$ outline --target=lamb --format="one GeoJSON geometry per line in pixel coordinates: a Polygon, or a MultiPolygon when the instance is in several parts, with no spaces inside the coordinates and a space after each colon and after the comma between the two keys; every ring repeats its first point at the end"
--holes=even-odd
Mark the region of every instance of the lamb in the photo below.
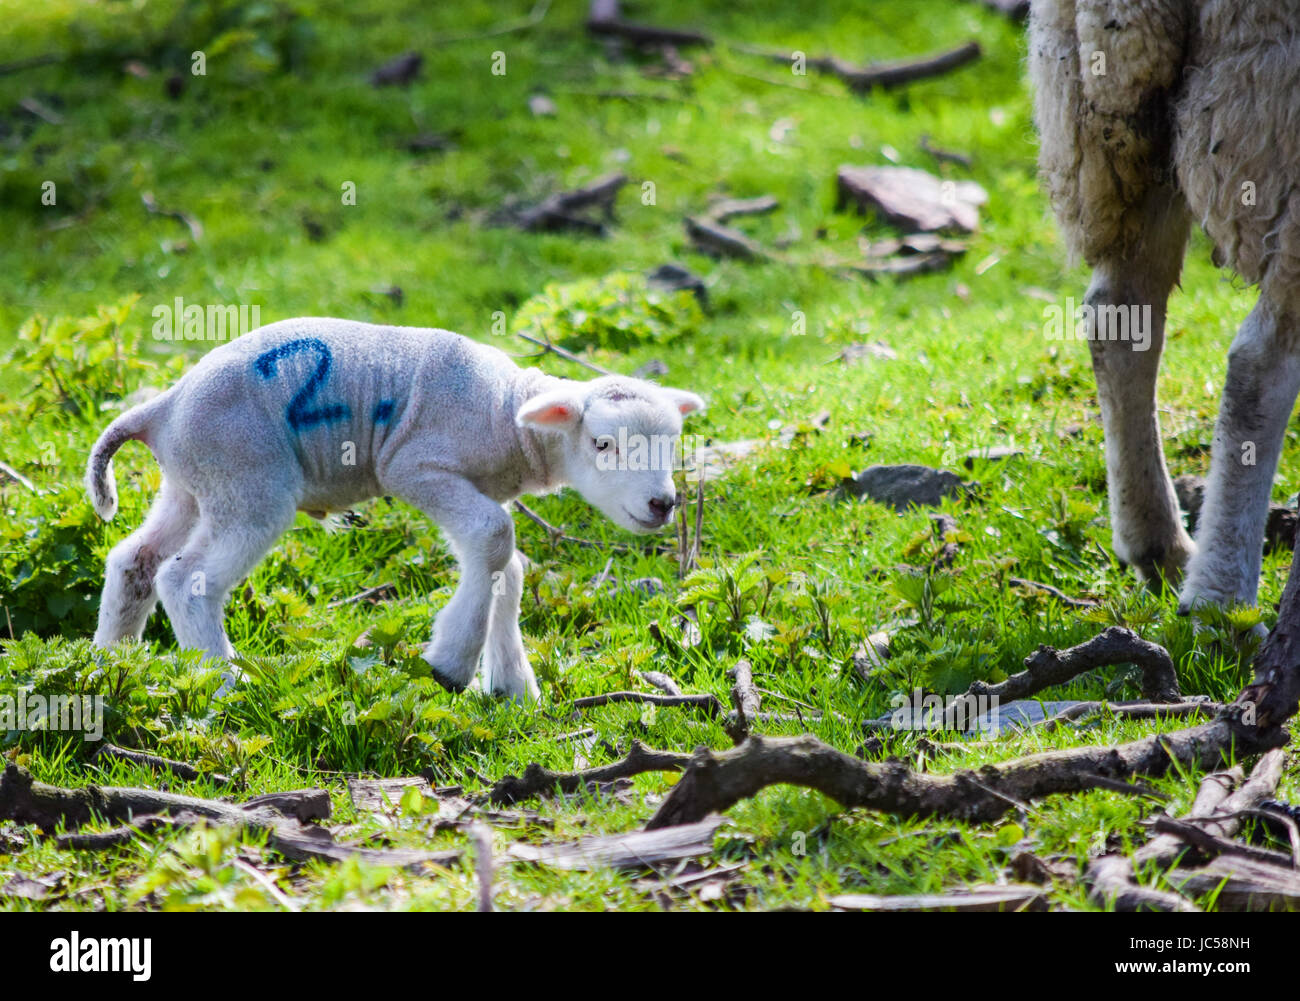
{"type": "Polygon", "coordinates": [[[579,383],[517,366],[504,352],[444,330],[373,325],[339,319],[301,318],[269,324],[212,351],[170,389],[122,414],[107,427],[90,452],[85,482],[96,512],[108,521],[118,505],[110,458],[128,440],[143,441],[163,469],[162,485],[142,526],[110,551],[94,644],[100,647],[140,636],[159,595],[181,648],[203,650],[206,658],[230,660],[235,654],[223,628],[223,608],[229,592],[263,557],[301,510],[319,516],[381,494],[395,496],[415,506],[445,531],[461,568],[460,586],[438,616],[424,656],[439,683],[457,692],[472,682],[482,654],[484,691],[526,702],[540,697],[518,625],[524,571],[506,504],[521,494],[550,492],[570,484],[614,522],[635,533],[652,533],[670,522],[676,504],[671,443],[680,443],[683,417],[705,406],[699,395],[616,375],[579,383]]]}
{"type": "Polygon", "coordinates": [[[1154,588],[1181,583],[1180,610],[1256,602],[1267,505],[1287,423],[1300,386],[1300,24],[1294,4],[1278,0],[1034,0],[1030,17],[1029,70],[1035,88],[1041,171],[1072,256],[1082,256],[1094,270],[1086,300],[1096,317],[1088,334],[1105,431],[1108,489],[1115,553],[1154,588]],[[1227,376],[1212,446],[1211,470],[1195,545],[1184,529],[1161,447],[1155,392],[1168,295],[1177,281],[1192,219],[1198,220],[1215,246],[1214,260],[1260,288],[1259,300],[1230,345],[1227,376]],[[1117,318],[1149,306],[1152,324],[1150,349],[1125,339],[1117,318]]]}

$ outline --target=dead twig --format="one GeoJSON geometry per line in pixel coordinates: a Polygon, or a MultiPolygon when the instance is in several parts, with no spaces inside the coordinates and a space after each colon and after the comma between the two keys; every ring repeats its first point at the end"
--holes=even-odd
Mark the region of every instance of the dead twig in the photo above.
{"type": "Polygon", "coordinates": [[[655,750],[634,739],[625,758],[610,764],[574,772],[555,772],[536,763],[529,764],[521,777],[507,776],[495,783],[485,797],[488,801],[497,805],[508,805],[534,796],[578,792],[593,784],[598,785],[652,771],[682,771],[693,758],[688,753],[655,750]]]}
{"type": "Polygon", "coordinates": [[[632,547],[622,543],[598,541],[570,535],[548,522],[518,500],[514,500],[513,505],[518,510],[545,531],[553,545],[559,542],[566,542],[586,548],[605,549],[626,553],[637,552],[648,552],[662,554],[668,554],[672,552],[671,548],[663,546],[632,547]]]}
{"type": "Polygon", "coordinates": [[[584,367],[601,375],[607,376],[617,374],[548,341],[540,340],[522,332],[517,332],[516,336],[542,348],[546,352],[553,353],[564,359],[584,367]]]}
{"type": "Polygon", "coordinates": [[[141,196],[141,201],[149,214],[167,217],[177,220],[186,226],[195,242],[200,242],[203,237],[203,228],[196,218],[189,214],[180,210],[160,208],[152,192],[144,192],[141,196]]]}
{"type": "Polygon", "coordinates": [[[973,166],[973,159],[969,154],[938,147],[932,144],[930,136],[923,133],[919,141],[919,148],[940,162],[950,162],[968,169],[973,166]]]}
{"type": "MultiPolygon", "coordinates": [[[[954,48],[920,58],[857,66],[835,56],[806,56],[803,63],[808,67],[839,78],[854,91],[862,92],[877,87],[886,89],[947,73],[980,58],[981,48],[978,42],[972,40],[954,48]]],[[[732,43],[729,47],[741,53],[756,56],[788,66],[794,62],[795,54],[787,51],[776,51],[732,43]]]]}
{"type": "Polygon", "coordinates": [[[711,694],[661,695],[628,691],[617,691],[599,695],[577,698],[571,704],[576,709],[592,708],[617,703],[628,702],[665,707],[679,707],[684,706],[702,709],[711,719],[723,715],[724,708],[719,699],[711,694]]]}
{"type": "Polygon", "coordinates": [[[350,605],[364,601],[372,600],[376,601],[386,599],[395,593],[397,587],[392,582],[386,582],[366,589],[358,593],[348,597],[336,600],[327,604],[327,609],[333,609],[350,605]]]}
{"type": "Polygon", "coordinates": [[[1068,607],[1078,609],[1090,609],[1098,607],[1099,603],[1090,599],[1076,598],[1069,595],[1052,585],[1023,578],[1012,577],[1008,580],[1012,585],[1047,594],[1068,607]]]}
{"type": "Polygon", "coordinates": [[[634,677],[656,688],[665,694],[671,696],[679,696],[683,694],[681,689],[673,679],[666,674],[656,671],[633,671],[634,677]]]}
{"type": "Polygon", "coordinates": [[[0,473],[34,493],[40,492],[31,480],[19,472],[13,467],[6,463],[0,461],[0,473]]]}

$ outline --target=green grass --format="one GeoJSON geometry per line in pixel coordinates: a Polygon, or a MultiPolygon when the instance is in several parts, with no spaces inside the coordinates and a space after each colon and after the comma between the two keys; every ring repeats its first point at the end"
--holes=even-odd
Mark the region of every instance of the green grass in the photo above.
{"type": "MultiPolygon", "coordinates": [[[[1,2],[0,65],[55,52],[62,61],[0,76],[0,351],[13,351],[0,373],[0,454],[43,492],[0,482],[0,603],[21,636],[0,659],[4,687],[110,693],[109,739],[238,774],[247,793],[324,784],[359,838],[381,830],[375,818],[353,816],[340,773],[413,774],[423,769],[471,789],[536,762],[572,769],[576,745],[557,738],[591,726],[593,765],[636,736],[657,747],[728,746],[721,727],[680,710],[614,706],[572,714],[572,698],[636,685],[632,669],[665,670],[687,690],[727,696],[726,668],[746,655],[774,712],[798,702],[840,714],[808,729],[848,752],[862,744],[861,720],[886,712],[893,694],[919,684],[946,692],[1014,670],[1037,645],[1080,642],[1105,622],[1128,622],[1176,656],[1185,691],[1229,697],[1247,677],[1248,654],[1222,629],[1194,636],[1169,597],[1148,600],[1110,555],[1100,423],[1085,345],[1044,339],[1044,305],[1082,295],[1087,273],[1069,268],[1037,180],[1022,31],[970,3],[936,0],[798,11],[786,4],[659,3],[633,12],[642,20],[701,27],[720,39],[869,61],[919,54],[977,37],[986,54],[970,68],[894,92],[857,97],[828,77],[800,76],[722,45],[684,52],[695,72],[680,82],[656,75],[657,59],[611,53],[582,32],[583,3],[557,2],[537,27],[484,39],[448,40],[526,17],[528,4],[339,3],[249,4],[1,2]],[[106,551],[140,521],[158,476],[146,450],[131,445],[116,458],[123,510],[108,526],[97,521],[78,484],[87,449],[126,391],[173,380],[202,347],[151,338],[152,308],[170,302],[259,304],[262,322],[310,314],[447,327],[524,355],[527,343],[493,333],[493,316],[547,315],[562,287],[599,314],[608,284],[570,286],[674,261],[696,268],[710,285],[707,314],[632,296],[631,312],[670,309],[664,326],[587,353],[619,372],[660,359],[671,382],[706,394],[711,408],[689,428],[720,443],[755,437],[770,443],[707,488],[703,553],[720,576],[751,554],[757,579],[737,621],[719,605],[696,601],[704,642],[684,650],[670,627],[683,602],[673,556],[550,545],[541,529],[518,517],[520,547],[532,560],[522,625],[545,694],[540,712],[445,693],[406,668],[455,581],[436,528],[408,508],[380,499],[360,509],[363,522],[329,529],[303,518],[228,603],[227,627],[252,676],[233,699],[213,701],[216,678],[176,652],[164,617],[151,620],[145,648],[94,654],[87,648],[106,551]],[[888,162],[979,181],[991,194],[979,232],[952,271],[896,283],[844,279],[833,266],[890,228],[834,209],[836,166],[888,162]],[[1024,458],[975,465],[978,495],[943,505],[962,529],[962,548],[933,616],[899,630],[892,667],[864,681],[851,668],[851,651],[875,629],[914,617],[903,566],[926,567],[937,547],[927,514],[835,499],[842,471],[895,461],[957,466],[967,450],[998,444],[1021,447],[1024,458]],[[496,222],[497,211],[616,170],[629,174],[608,237],[526,234],[496,222]],[[739,224],[785,262],[716,262],[691,251],[681,221],[717,195],[776,195],[780,211],[739,224]],[[423,75],[409,90],[371,88],[369,71],[410,48],[426,53],[423,75]],[[1009,585],[1011,575],[1041,580],[1106,603],[1090,618],[1009,585]],[[612,555],[617,578],[660,577],[666,591],[650,600],[588,587],[612,555]],[[847,344],[881,340],[899,355],[847,368],[834,359],[847,344]],[[936,165],[918,146],[922,134],[975,157],[972,170],[936,165]],[[143,208],[142,193],[200,220],[203,237],[143,208]],[[32,317],[85,317],[137,294],[129,315],[22,326],[32,317]],[[424,131],[448,135],[451,151],[411,154],[405,142],[424,131]],[[391,601],[328,607],[379,582],[395,585],[391,601]],[[551,95],[558,115],[534,118],[526,103],[537,90],[551,95]],[[17,108],[32,96],[60,120],[53,125],[17,108]],[[192,51],[208,52],[207,76],[188,76],[192,51]],[[669,100],[601,98],[612,90],[662,95],[669,100]],[[744,629],[770,587],[760,618],[773,630],[744,629]],[[180,98],[167,97],[164,79],[184,73],[180,98]],[[86,388],[73,408],[58,377],[86,388]],[[44,181],[56,182],[57,204],[40,204],[44,181]],[[151,70],[143,80],[121,69],[129,59],[151,70]],[[506,53],[505,76],[490,73],[495,51],[506,53]],[[401,304],[374,290],[398,285],[401,304]]],[[[681,900],[681,907],[820,908],[836,892],[915,893],[1000,878],[1017,831],[1002,825],[927,824],[843,809],[813,793],[777,787],[731,809],[714,860],[750,863],[724,901],[681,900]]],[[[69,873],[54,901],[35,906],[0,895],[0,907],[275,907],[233,860],[261,850],[214,833],[162,838],[100,855],[61,852],[28,831],[17,850],[0,829],[0,873],[69,873]]],[[[1198,235],[1171,306],[1162,416],[1172,471],[1204,473],[1228,341],[1254,298],[1213,269],[1198,235]]],[[[268,855],[264,865],[304,907],[461,908],[473,901],[470,865],[422,876],[350,865],[291,867],[268,855]]],[[[1143,800],[1099,791],[1037,803],[1024,836],[1036,854],[1076,857],[1138,836],[1143,800]]],[[[498,904],[515,908],[657,909],[656,896],[626,874],[569,874],[517,865],[502,871],[498,904]]],[[[498,830],[497,841],[636,829],[671,780],[646,775],[631,795],[542,803],[554,830],[498,830]]],[[[156,775],[88,761],[91,744],[59,734],[9,733],[0,745],[46,782],[154,785],[156,775]]],[[[946,771],[1067,744],[1135,739],[1155,727],[1109,721],[1085,729],[1015,735],[929,765],[946,771]]],[[[529,502],[550,522],[600,543],[632,542],[571,494],[529,502]]],[[[1130,674],[1097,671],[1050,697],[1135,696],[1130,674]]],[[[1269,622],[1287,562],[1266,558],[1260,605],[1269,622]]],[[[1155,781],[1175,809],[1191,801],[1195,774],[1155,781]]],[[[382,831],[396,844],[426,843],[417,815],[382,831]]],[[[1276,497],[1288,494],[1298,441],[1289,430],[1276,497]]],[[[1056,906],[1089,908],[1078,888],[1053,890],[1056,906]]],[[[552,355],[535,363],[564,376],[584,373],[552,355]]]]}

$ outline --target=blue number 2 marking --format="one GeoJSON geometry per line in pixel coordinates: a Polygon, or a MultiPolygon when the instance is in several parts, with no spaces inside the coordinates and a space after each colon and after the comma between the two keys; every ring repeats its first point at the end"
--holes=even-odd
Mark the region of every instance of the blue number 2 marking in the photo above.
{"type": "Polygon", "coordinates": [[[255,361],[255,370],[264,379],[269,379],[277,375],[277,364],[280,360],[305,351],[315,353],[319,360],[315,370],[290,401],[286,409],[286,418],[290,426],[296,431],[306,430],[321,424],[350,418],[350,409],[345,405],[340,403],[321,406],[314,410],[307,407],[327,379],[332,363],[332,355],[325,343],[317,338],[303,338],[286,342],[258,356],[255,361]]]}

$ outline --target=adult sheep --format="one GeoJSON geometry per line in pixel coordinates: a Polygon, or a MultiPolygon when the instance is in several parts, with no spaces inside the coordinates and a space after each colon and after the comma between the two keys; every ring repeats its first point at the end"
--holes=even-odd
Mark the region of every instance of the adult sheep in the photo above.
{"type": "Polygon", "coordinates": [[[1088,336],[1105,430],[1108,487],[1115,553],[1150,583],[1182,581],[1180,605],[1255,603],[1269,496],[1285,430],[1300,384],[1300,4],[1283,0],[1034,0],[1030,17],[1029,66],[1037,97],[1036,118],[1041,140],[1040,167],[1069,249],[1094,268],[1086,301],[1094,320],[1088,336]],[[1232,343],[1196,543],[1185,532],[1161,448],[1155,393],[1167,298],[1177,280],[1192,220],[1197,219],[1215,245],[1214,261],[1259,287],[1259,298],[1232,343]],[[1120,337],[1117,315],[1150,305],[1150,344],[1120,337]]]}

